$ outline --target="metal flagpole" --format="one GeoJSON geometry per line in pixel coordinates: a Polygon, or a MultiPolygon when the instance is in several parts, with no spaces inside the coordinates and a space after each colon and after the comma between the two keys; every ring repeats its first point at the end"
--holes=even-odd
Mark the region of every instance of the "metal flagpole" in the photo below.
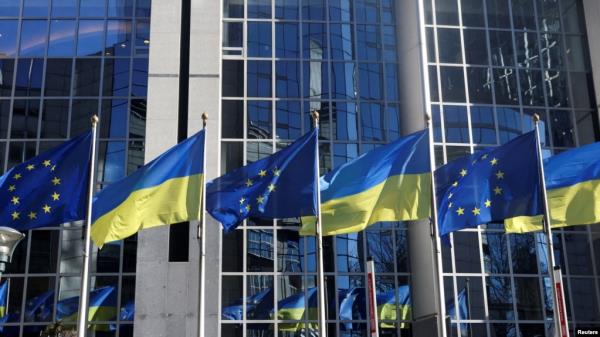
{"type": "MultiPolygon", "coordinates": [[[[315,225],[317,245],[317,278],[318,300],[318,323],[319,337],[327,337],[326,316],[327,311],[326,302],[325,283],[323,259],[323,242],[321,216],[321,204],[319,170],[319,147],[317,142],[316,157],[316,175],[317,187],[316,185],[317,193],[317,220],[315,225]]],[[[314,128],[318,128],[319,124],[319,115],[317,111],[313,110],[311,114],[314,128]]]]}
{"type": "Polygon", "coordinates": [[[446,317],[445,298],[443,277],[442,268],[442,256],[441,239],[439,235],[439,231],[437,215],[437,201],[435,187],[434,171],[436,166],[435,164],[433,140],[433,129],[432,120],[430,115],[426,115],[426,121],[428,129],[429,143],[429,150],[431,173],[431,209],[432,225],[431,234],[434,238],[435,242],[436,256],[436,269],[438,288],[438,294],[439,300],[438,307],[440,319],[440,330],[442,337],[447,337],[446,317]]]}
{"type": "Polygon", "coordinates": [[[553,296],[553,311],[555,330],[554,336],[569,337],[568,326],[563,304],[564,296],[562,288],[562,280],[556,278],[554,271],[556,264],[553,252],[553,241],[551,225],[551,219],[546,187],[541,144],[539,128],[540,117],[538,114],[534,114],[536,138],[538,166],[540,174],[544,211],[544,230],[547,242],[548,266],[548,271],[552,282],[553,296]]]}
{"type": "MultiPolygon", "coordinates": [[[[470,287],[470,278],[467,278],[466,281],[466,287],[467,305],[468,315],[467,319],[471,320],[471,314],[470,287]]],[[[469,323],[468,337],[472,337],[473,336],[472,331],[472,325],[473,324],[469,323]]],[[[454,310],[457,312],[460,312],[458,311],[454,310]]]]}
{"type": "MultiPolygon", "coordinates": [[[[375,268],[373,259],[370,256],[367,261],[367,288],[368,302],[370,329],[370,337],[379,337],[378,314],[378,305],[376,296],[375,273],[375,268]]],[[[395,292],[394,296],[398,295],[395,292]]]]}
{"type": "Polygon", "coordinates": [[[203,129],[205,133],[204,137],[203,166],[203,176],[202,195],[200,227],[198,230],[198,235],[200,239],[200,280],[199,299],[199,337],[205,337],[205,279],[205,266],[206,254],[205,250],[206,242],[206,214],[205,210],[206,206],[206,174],[207,176],[206,167],[206,138],[208,114],[205,111],[202,115],[203,125],[203,129]]]}
{"type": "Polygon", "coordinates": [[[85,337],[87,328],[89,292],[89,271],[91,248],[91,232],[92,210],[92,204],[94,188],[94,180],[96,149],[97,127],[99,119],[97,115],[91,117],[92,129],[91,154],[89,173],[88,199],[87,208],[87,212],[85,228],[85,239],[84,256],[81,284],[81,292],[80,296],[77,329],[78,337],[85,337]]]}

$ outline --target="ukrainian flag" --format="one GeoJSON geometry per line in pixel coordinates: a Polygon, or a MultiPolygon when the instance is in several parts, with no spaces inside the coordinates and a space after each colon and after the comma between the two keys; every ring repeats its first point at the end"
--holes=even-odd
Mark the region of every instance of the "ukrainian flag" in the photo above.
{"type": "MultiPolygon", "coordinates": [[[[7,316],[7,310],[6,310],[8,302],[8,283],[6,280],[0,287],[0,323],[4,323],[7,316]]],[[[0,329],[2,328],[1,326],[0,329]]]]}
{"type": "Polygon", "coordinates": [[[205,134],[203,130],[172,148],[125,178],[106,187],[95,198],[92,209],[92,217],[93,223],[91,235],[96,245],[101,246],[108,242],[124,239],[136,233],[140,230],[167,224],[200,219],[201,215],[201,196],[203,192],[203,169],[205,138],[205,134]]]}
{"type": "MultiPolygon", "coordinates": [[[[117,311],[117,292],[115,287],[111,286],[108,286],[96,289],[91,292],[89,298],[88,321],[110,321],[116,319],[117,311]]],[[[74,322],[77,320],[80,297],[76,296],[59,301],[56,308],[56,319],[63,322],[74,322]]],[[[110,326],[98,325],[92,328],[97,331],[110,329],[110,326]]]]}
{"type": "MultiPolygon", "coordinates": [[[[371,151],[343,165],[322,177],[320,181],[321,197],[321,211],[323,235],[334,235],[360,231],[377,222],[415,220],[429,217],[431,198],[431,183],[428,130],[423,130],[371,151]]],[[[302,235],[315,235],[314,218],[303,218],[302,235]]]]}
{"type": "MultiPolygon", "coordinates": [[[[586,225],[600,222],[600,143],[595,143],[570,150],[551,157],[544,161],[545,178],[552,228],[557,228],[575,225],[586,225]]],[[[522,233],[542,230],[542,216],[527,217],[523,216],[505,220],[505,227],[507,233],[522,233]]]]}

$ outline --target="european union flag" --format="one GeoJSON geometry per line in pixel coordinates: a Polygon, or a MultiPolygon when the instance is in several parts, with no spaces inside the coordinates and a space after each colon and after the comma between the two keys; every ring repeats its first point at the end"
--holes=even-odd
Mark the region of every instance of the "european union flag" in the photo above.
{"type": "Polygon", "coordinates": [[[439,168],[435,172],[438,212],[438,221],[440,236],[465,228],[471,228],[481,224],[498,221],[519,216],[530,216],[542,213],[542,205],[540,189],[540,180],[537,156],[536,133],[532,131],[516,138],[501,146],[484,150],[474,154],[451,162],[439,168]]]}
{"type": "Polygon", "coordinates": [[[90,152],[92,135],[91,131],[70,140],[55,148],[19,165],[12,168],[0,178],[0,224],[22,231],[40,227],[59,225],[66,222],[81,220],[85,218],[87,190],[89,179],[90,152]]]}
{"type": "Polygon", "coordinates": [[[312,132],[308,133],[277,153],[257,161],[218,178],[208,183],[206,199],[207,211],[216,219],[222,223],[226,232],[233,229],[248,217],[254,217],[266,219],[288,218],[312,215],[317,215],[317,193],[318,163],[316,159],[318,130],[315,128],[312,132]]]}

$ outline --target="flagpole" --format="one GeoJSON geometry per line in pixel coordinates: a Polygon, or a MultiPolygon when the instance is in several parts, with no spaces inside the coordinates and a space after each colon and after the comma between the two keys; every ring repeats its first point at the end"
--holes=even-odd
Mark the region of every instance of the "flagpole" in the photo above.
{"type": "Polygon", "coordinates": [[[553,239],[551,225],[551,218],[545,180],[545,173],[543,163],[543,158],[540,137],[539,127],[540,117],[538,114],[534,114],[535,125],[538,167],[540,175],[544,210],[544,217],[543,226],[547,242],[548,266],[548,271],[552,283],[553,295],[553,316],[555,328],[555,336],[567,337],[569,336],[568,325],[566,318],[562,317],[558,307],[560,307],[559,298],[564,299],[564,294],[562,294],[562,287],[560,289],[556,289],[557,281],[560,282],[563,280],[557,280],[555,276],[554,270],[556,266],[555,258],[553,252],[553,239]],[[564,328],[561,324],[561,317],[563,318],[564,328]]]}
{"type": "Polygon", "coordinates": [[[85,241],[84,254],[81,284],[81,292],[79,304],[79,310],[77,328],[78,337],[85,337],[87,328],[88,309],[87,311],[89,296],[89,271],[91,247],[91,231],[92,209],[92,204],[94,188],[94,178],[96,150],[97,126],[99,119],[97,115],[93,115],[91,119],[92,127],[91,155],[89,171],[88,199],[87,208],[87,212],[85,228],[85,241]]]}
{"type": "Polygon", "coordinates": [[[198,234],[200,237],[200,285],[199,293],[200,291],[199,316],[199,337],[205,337],[205,293],[206,285],[205,287],[206,253],[205,249],[206,245],[206,212],[205,214],[206,203],[206,138],[208,114],[205,111],[202,115],[203,127],[205,133],[204,137],[203,166],[203,175],[202,196],[201,213],[200,226],[198,234]]]}
{"type": "Polygon", "coordinates": [[[436,260],[436,269],[438,288],[438,295],[439,299],[438,308],[440,319],[441,337],[447,337],[446,317],[445,298],[443,276],[442,266],[443,261],[442,256],[441,239],[439,235],[439,230],[437,214],[437,203],[434,173],[436,165],[435,163],[434,150],[433,128],[431,116],[427,113],[426,117],[426,121],[428,129],[430,166],[431,170],[431,214],[433,226],[431,233],[435,240],[436,260]]]}
{"type": "MultiPolygon", "coordinates": [[[[323,242],[321,216],[321,204],[319,170],[319,147],[317,141],[316,156],[315,162],[317,166],[316,171],[317,206],[317,220],[315,225],[317,245],[317,278],[318,300],[318,323],[319,337],[327,337],[326,318],[326,308],[325,283],[323,259],[323,242]]],[[[313,121],[313,127],[318,129],[319,123],[319,113],[314,109],[311,114],[313,121]]]]}

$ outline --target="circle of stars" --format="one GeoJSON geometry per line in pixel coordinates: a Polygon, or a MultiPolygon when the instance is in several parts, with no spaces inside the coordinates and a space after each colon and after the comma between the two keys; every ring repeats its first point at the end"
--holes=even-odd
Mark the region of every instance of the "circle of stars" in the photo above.
{"type": "Polygon", "coordinates": [[[276,191],[277,185],[276,187],[275,179],[280,176],[281,172],[276,166],[275,168],[271,170],[263,169],[259,170],[256,176],[247,178],[242,187],[248,189],[255,188],[258,186],[264,186],[262,180],[271,178],[271,180],[266,187],[266,189],[252,200],[246,194],[239,199],[240,214],[245,215],[249,213],[255,206],[260,210],[264,209],[270,194],[276,191]]]}

